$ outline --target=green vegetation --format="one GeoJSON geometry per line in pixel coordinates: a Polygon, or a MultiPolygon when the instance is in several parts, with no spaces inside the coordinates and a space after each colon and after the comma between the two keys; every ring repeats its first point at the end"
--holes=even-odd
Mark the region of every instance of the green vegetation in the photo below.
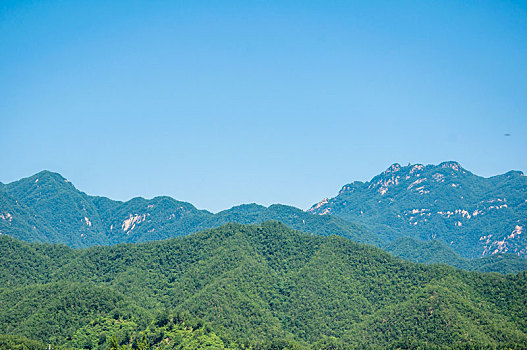
{"type": "Polygon", "coordinates": [[[516,273],[522,271],[527,270],[527,259],[511,254],[497,254],[475,259],[464,259],[451,248],[444,243],[438,240],[426,241],[418,241],[408,237],[404,237],[390,244],[383,246],[383,249],[392,254],[410,261],[414,262],[430,264],[447,264],[459,268],[471,271],[508,273],[516,273]]]}
{"type": "Polygon", "coordinates": [[[123,243],[134,243],[165,239],[197,232],[204,229],[217,227],[230,222],[249,224],[261,223],[270,220],[280,221],[292,228],[305,232],[321,235],[337,234],[359,242],[377,245],[381,243],[376,236],[364,228],[335,217],[327,217],[315,216],[293,207],[282,205],[273,205],[267,208],[256,204],[242,205],[221,212],[216,215],[204,210],[199,210],[189,203],[178,201],[166,196],[156,197],[152,199],[136,198],[126,202],[114,201],[104,197],[93,197],[79,191],[59,174],[44,171],[30,177],[0,187],[0,228],[0,232],[22,240],[33,242],[61,243],[76,248],[84,248],[96,245],[107,245],[123,243]]]}
{"type": "Polygon", "coordinates": [[[0,328],[3,333],[64,347],[100,349],[120,348],[191,349],[211,348],[293,349],[397,348],[527,348],[527,276],[524,272],[514,275],[489,274],[463,271],[448,266],[415,264],[393,257],[379,249],[335,236],[325,237],[302,234],[274,221],[254,226],[230,224],[181,238],[138,244],[126,244],[77,250],[62,246],[21,242],[6,236],[0,237],[0,328]]]}
{"type": "Polygon", "coordinates": [[[40,342],[22,337],[18,336],[6,335],[0,335],[0,350],[40,350],[47,349],[46,345],[40,342]]]}
{"type": "MultiPolygon", "coordinates": [[[[93,197],[79,191],[59,174],[43,171],[33,176],[0,187],[0,232],[25,241],[36,242],[61,243],[76,248],[82,248],[98,245],[145,242],[186,235],[232,222],[244,224],[256,224],[271,220],[279,221],[296,230],[322,236],[339,235],[357,242],[372,244],[411,261],[429,263],[444,263],[469,270],[490,271],[509,273],[525,269],[527,260],[499,253],[483,260],[467,261],[451,249],[459,249],[459,245],[470,245],[471,249],[479,247],[484,243],[490,246],[495,242],[494,236],[488,241],[464,232],[470,226],[463,217],[463,226],[446,227],[444,223],[436,227],[433,218],[426,224],[411,225],[399,217],[409,214],[400,208],[413,208],[417,204],[426,204],[427,199],[402,187],[396,190],[392,188],[383,196],[378,193],[378,188],[368,189],[368,184],[356,183],[346,186],[339,196],[311,211],[315,213],[322,213],[328,209],[343,218],[331,215],[312,215],[292,206],[274,205],[266,207],[255,204],[242,205],[214,214],[168,197],[157,197],[152,199],[136,198],[126,202],[114,201],[104,197],[93,197]],[[437,237],[450,245],[408,243],[407,241],[393,242],[396,237],[411,235],[424,240],[433,238],[438,227],[445,232],[437,237]]],[[[506,199],[513,213],[524,213],[512,208],[509,194],[522,189],[517,183],[523,179],[513,174],[499,181],[493,178],[480,180],[485,183],[490,181],[504,187],[505,195],[489,194],[489,198],[497,196],[506,199]]],[[[463,179],[455,177],[447,181],[449,168],[426,168],[423,176],[443,174],[445,183],[463,183],[464,179],[480,178],[468,173],[463,173],[463,179]]],[[[488,231],[495,228],[493,221],[489,222],[488,218],[493,218],[490,212],[471,219],[476,225],[468,231],[478,229],[484,224],[488,231]]],[[[523,242],[527,235],[517,234],[514,238],[505,240],[503,247],[523,242]]],[[[456,203],[449,196],[437,203],[456,203]]],[[[500,221],[508,226],[515,214],[500,221]]],[[[428,218],[428,212],[420,213],[416,216],[428,218]]],[[[386,181],[387,173],[375,181],[386,181]]],[[[440,193],[452,191],[447,185],[447,190],[435,191],[440,193]]],[[[524,227],[520,220],[514,224],[524,227]]],[[[502,236],[495,234],[496,239],[502,236]]],[[[65,254],[62,250],[58,255],[65,254]]]]}
{"type": "Polygon", "coordinates": [[[527,178],[521,172],[511,171],[505,174],[488,178],[479,177],[464,169],[457,162],[445,162],[438,165],[414,165],[402,166],[395,164],[385,171],[368,182],[357,181],[344,186],[336,197],[321,202],[308,210],[314,214],[327,213],[364,226],[378,235],[384,245],[403,237],[410,237],[417,240],[427,241],[436,239],[442,241],[463,257],[469,259],[482,257],[497,253],[508,253],[527,257],[527,197],[527,178]]]}

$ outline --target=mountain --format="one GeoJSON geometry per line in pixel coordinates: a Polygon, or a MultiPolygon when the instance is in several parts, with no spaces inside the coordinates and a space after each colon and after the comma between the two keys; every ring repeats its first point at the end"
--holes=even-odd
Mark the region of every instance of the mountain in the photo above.
{"type": "Polygon", "coordinates": [[[394,164],[368,182],[357,181],[343,186],[336,197],[324,200],[309,209],[310,213],[322,215],[330,214],[364,226],[377,234],[387,244],[405,236],[425,241],[437,239],[444,242],[465,258],[479,257],[502,253],[507,253],[523,256],[527,256],[527,236],[524,231],[527,224],[527,179],[522,172],[514,171],[488,178],[477,176],[466,170],[458,162],[445,162],[438,165],[423,165],[419,164],[404,166],[394,164]]]}
{"type": "Polygon", "coordinates": [[[325,236],[333,235],[337,235],[345,237],[357,242],[375,245],[379,245],[381,242],[378,237],[363,227],[354,223],[350,223],[337,217],[331,216],[322,217],[312,215],[300,209],[285,205],[276,204],[266,207],[254,204],[236,206],[228,210],[220,212],[212,218],[200,226],[200,228],[213,228],[227,223],[234,222],[245,224],[254,224],[272,220],[281,222],[289,227],[303,232],[325,236]]]}
{"type": "Polygon", "coordinates": [[[0,193],[0,232],[11,236],[30,241],[62,243],[75,247],[83,246],[85,241],[95,245],[107,244],[108,240],[102,232],[102,223],[95,206],[86,194],[77,190],[73,185],[59,174],[46,171],[43,171],[30,177],[5,185],[0,193]]]}
{"type": "Polygon", "coordinates": [[[203,210],[199,210],[189,203],[176,200],[166,196],[156,197],[152,199],[134,198],[126,202],[116,201],[104,197],[90,196],[78,190],[67,180],[59,174],[47,171],[43,171],[30,177],[0,187],[0,233],[31,242],[61,243],[76,248],[124,243],[133,243],[164,239],[197,232],[203,229],[216,227],[229,222],[237,222],[247,224],[259,223],[269,220],[277,220],[283,222],[292,228],[315,234],[324,235],[336,234],[361,242],[378,245],[380,242],[376,235],[359,226],[333,216],[323,217],[315,216],[293,207],[282,205],[274,205],[267,207],[254,204],[237,206],[216,214],[203,210]]]}
{"type": "Polygon", "coordinates": [[[527,348],[527,274],[506,275],[468,272],[441,265],[414,264],[394,257],[379,249],[336,236],[325,237],[296,232],[274,221],[258,225],[229,224],[183,237],[155,242],[74,249],[61,245],[26,243],[7,236],[0,237],[0,329],[9,336],[0,338],[10,342],[27,339],[64,346],[107,350],[113,341],[137,346],[142,333],[147,344],[158,344],[158,348],[170,348],[187,338],[216,345],[210,348],[297,349],[396,348],[527,348]],[[187,319],[200,320],[190,324],[187,319]]]}
{"type": "Polygon", "coordinates": [[[383,249],[391,254],[413,262],[431,264],[447,264],[462,269],[470,271],[490,272],[511,273],[516,273],[522,271],[527,270],[527,259],[518,256],[513,254],[499,254],[489,255],[481,258],[467,259],[463,258],[458,254],[449,246],[438,240],[424,241],[420,241],[407,237],[403,237],[387,245],[383,245],[383,249]]]}
{"type": "Polygon", "coordinates": [[[43,171],[28,178],[0,186],[0,233],[31,242],[61,243],[76,248],[83,248],[98,245],[110,245],[122,243],[134,243],[165,239],[194,233],[204,229],[214,228],[230,222],[253,224],[271,220],[279,221],[296,230],[324,236],[337,235],[345,237],[357,242],[372,244],[387,250],[394,254],[415,262],[436,263],[446,263],[460,268],[509,273],[522,270],[527,264],[527,259],[514,259],[509,257],[498,259],[492,265],[470,264],[462,257],[450,258],[454,252],[435,254],[436,250],[433,246],[421,245],[419,249],[410,245],[404,245],[404,249],[398,249],[394,246],[387,247],[386,236],[376,234],[364,227],[367,223],[358,224],[333,215],[315,215],[290,206],[276,204],[266,207],[255,204],[240,205],[216,214],[195,208],[192,204],[164,196],[147,199],[138,197],[125,202],[117,201],[104,197],[88,195],[75,188],[73,184],[59,174],[47,171],[43,171]]]}

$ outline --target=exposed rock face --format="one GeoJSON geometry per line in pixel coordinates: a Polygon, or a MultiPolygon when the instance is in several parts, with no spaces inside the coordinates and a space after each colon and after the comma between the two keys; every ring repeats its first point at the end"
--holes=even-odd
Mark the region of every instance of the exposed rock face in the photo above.
{"type": "Polygon", "coordinates": [[[214,214],[204,210],[199,210],[189,203],[179,201],[167,196],[156,197],[152,199],[134,198],[126,202],[116,201],[103,197],[90,196],[78,190],[59,174],[43,171],[31,177],[5,185],[0,183],[0,232],[26,241],[61,243],[77,248],[82,248],[97,245],[105,245],[151,241],[186,235],[208,228],[217,227],[228,222],[251,223],[259,223],[270,220],[281,221],[292,228],[313,234],[324,235],[340,235],[359,242],[381,245],[379,239],[368,230],[335,217],[323,216],[314,216],[297,208],[280,205],[273,205],[266,207],[253,204],[239,206],[214,214]]]}
{"type": "Polygon", "coordinates": [[[426,165],[419,164],[404,166],[393,164],[386,170],[368,182],[355,181],[342,187],[338,195],[314,205],[308,212],[321,215],[329,213],[349,221],[362,224],[379,234],[387,242],[406,236],[425,240],[439,238],[465,257],[475,257],[499,253],[511,253],[523,256],[527,256],[527,238],[523,233],[527,223],[527,179],[522,172],[512,171],[505,174],[488,178],[479,177],[466,170],[457,162],[450,161],[435,165],[426,165]]]}

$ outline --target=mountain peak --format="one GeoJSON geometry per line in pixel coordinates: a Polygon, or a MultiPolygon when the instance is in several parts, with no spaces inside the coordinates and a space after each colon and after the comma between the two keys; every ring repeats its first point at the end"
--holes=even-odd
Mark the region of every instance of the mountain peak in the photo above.
{"type": "Polygon", "coordinates": [[[60,173],[51,171],[45,169],[33,175],[33,176],[40,177],[49,177],[57,179],[66,180],[60,173]]]}
{"type": "Polygon", "coordinates": [[[408,172],[411,174],[422,171],[426,168],[429,169],[440,168],[447,169],[445,168],[451,169],[458,172],[465,172],[466,170],[462,167],[460,163],[456,161],[444,161],[437,165],[431,164],[425,166],[425,165],[419,163],[413,164],[409,163],[406,167],[398,163],[394,163],[388,167],[385,171],[384,171],[379,175],[390,175],[390,177],[393,173],[404,172],[408,172]]]}
{"type": "Polygon", "coordinates": [[[523,177],[526,175],[521,171],[516,170],[512,170],[504,174],[505,176],[514,177],[523,177]]]}
{"type": "Polygon", "coordinates": [[[489,178],[477,176],[466,170],[457,161],[446,161],[436,165],[409,164],[403,167],[396,163],[361,186],[345,185],[336,197],[324,200],[311,207],[309,212],[315,214],[330,214],[352,222],[356,221],[389,240],[397,239],[403,236],[426,240],[439,239],[465,257],[470,258],[487,254],[504,253],[512,253],[522,256],[527,255],[525,244],[526,237],[516,232],[522,232],[527,225],[525,218],[525,192],[527,182],[520,172],[514,171],[489,178]]]}
{"type": "Polygon", "coordinates": [[[383,172],[384,174],[389,173],[398,172],[402,168],[400,164],[398,163],[393,163],[388,169],[383,172]]]}
{"type": "Polygon", "coordinates": [[[445,168],[449,168],[455,171],[465,171],[458,161],[446,161],[439,164],[438,167],[445,168]]]}
{"type": "Polygon", "coordinates": [[[61,174],[47,170],[44,170],[25,178],[10,183],[6,185],[11,191],[18,189],[20,190],[24,189],[23,191],[27,193],[34,191],[38,189],[47,188],[45,189],[71,188],[75,189],[73,185],[65,178],[61,174]]]}
{"type": "Polygon", "coordinates": [[[25,179],[36,184],[44,182],[49,182],[68,183],[70,182],[59,173],[47,170],[43,170],[25,179]]]}

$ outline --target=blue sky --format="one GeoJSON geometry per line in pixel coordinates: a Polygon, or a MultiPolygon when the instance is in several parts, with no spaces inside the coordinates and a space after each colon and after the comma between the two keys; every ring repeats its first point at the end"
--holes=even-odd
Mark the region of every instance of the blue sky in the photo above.
{"type": "Polygon", "coordinates": [[[0,1],[0,182],[10,182],[45,169],[60,172],[84,192],[124,200],[137,196],[168,195],[214,212],[242,203],[281,203],[306,208],[325,197],[335,195],[341,186],[354,180],[367,180],[395,162],[428,164],[454,159],[478,175],[489,176],[515,169],[527,172],[527,2],[514,1],[150,1],[0,1]]]}

